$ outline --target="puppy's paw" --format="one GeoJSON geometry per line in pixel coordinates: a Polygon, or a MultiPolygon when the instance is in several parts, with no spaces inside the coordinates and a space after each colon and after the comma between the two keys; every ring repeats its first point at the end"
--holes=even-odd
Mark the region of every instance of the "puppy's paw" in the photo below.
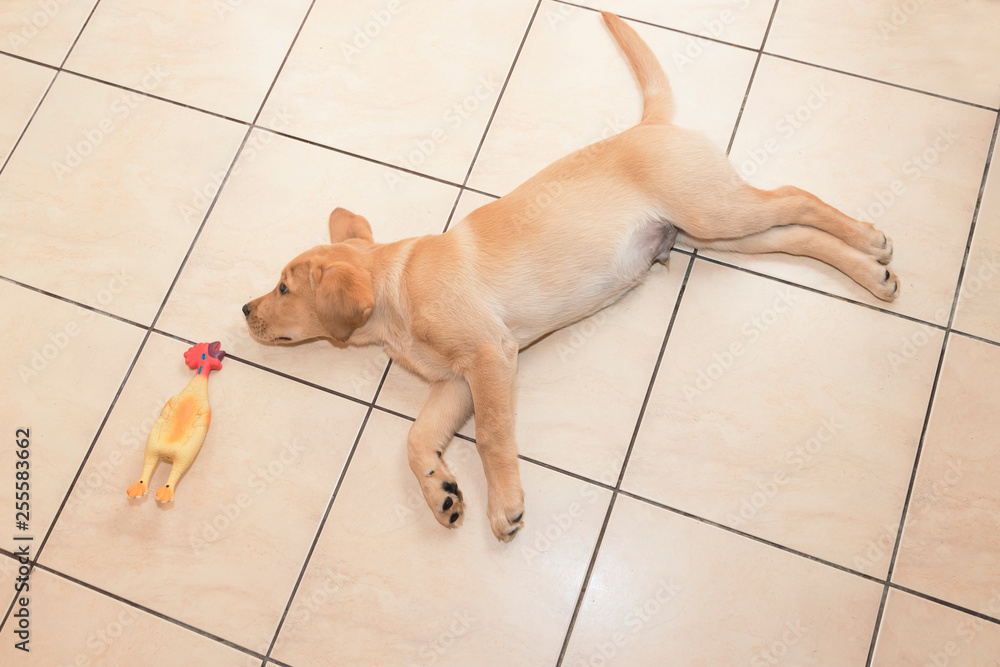
{"type": "Polygon", "coordinates": [[[899,295],[900,291],[900,284],[898,278],[891,270],[880,264],[876,264],[871,270],[872,275],[869,283],[863,285],[878,298],[884,301],[891,302],[895,300],[899,295]]]}
{"type": "Polygon", "coordinates": [[[421,481],[423,494],[437,521],[448,529],[459,527],[462,523],[465,515],[465,508],[463,495],[452,475],[447,470],[438,469],[438,475],[426,476],[421,481]]]}
{"type": "Polygon", "coordinates": [[[490,494],[488,513],[492,530],[497,539],[502,542],[510,542],[524,525],[523,516],[524,516],[523,493],[519,487],[506,494],[507,499],[495,497],[500,494],[490,494]]]}
{"type": "Polygon", "coordinates": [[[869,253],[879,264],[886,265],[891,262],[893,255],[893,242],[883,233],[881,243],[870,249],[869,253]]]}

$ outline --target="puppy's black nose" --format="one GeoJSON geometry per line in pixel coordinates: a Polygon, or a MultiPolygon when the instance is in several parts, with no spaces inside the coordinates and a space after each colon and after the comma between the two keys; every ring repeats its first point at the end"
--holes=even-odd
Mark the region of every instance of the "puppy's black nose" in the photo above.
{"type": "Polygon", "coordinates": [[[243,314],[247,317],[248,317],[251,311],[251,309],[249,303],[243,305],[242,310],[243,314]]]}

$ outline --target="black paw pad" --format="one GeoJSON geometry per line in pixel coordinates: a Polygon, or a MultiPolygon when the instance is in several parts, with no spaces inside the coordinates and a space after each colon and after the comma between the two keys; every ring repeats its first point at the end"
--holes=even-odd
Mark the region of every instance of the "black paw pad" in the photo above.
{"type": "Polygon", "coordinates": [[[444,491],[451,494],[458,495],[458,488],[456,482],[452,482],[442,481],[441,487],[444,491]]]}
{"type": "Polygon", "coordinates": [[[449,523],[454,523],[458,519],[460,515],[459,512],[452,513],[449,519],[449,523]]]}
{"type": "Polygon", "coordinates": [[[523,511],[519,513],[518,513],[516,517],[512,518],[511,521],[512,523],[516,523],[520,521],[523,516],[523,511]]]}
{"type": "Polygon", "coordinates": [[[453,504],[453,500],[449,495],[445,500],[443,504],[443,510],[441,511],[446,511],[451,508],[453,504]]]}
{"type": "Polygon", "coordinates": [[[888,280],[890,277],[890,273],[888,269],[887,270],[886,268],[885,273],[884,281],[888,281],[888,280]]]}

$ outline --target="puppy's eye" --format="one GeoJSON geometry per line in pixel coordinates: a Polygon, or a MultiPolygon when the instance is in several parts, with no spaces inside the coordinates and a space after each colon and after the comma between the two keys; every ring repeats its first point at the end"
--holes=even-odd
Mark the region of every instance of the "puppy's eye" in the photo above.
{"type": "Polygon", "coordinates": [[[279,286],[279,293],[284,294],[288,292],[288,290],[287,286],[283,283],[282,282],[279,286]]]}

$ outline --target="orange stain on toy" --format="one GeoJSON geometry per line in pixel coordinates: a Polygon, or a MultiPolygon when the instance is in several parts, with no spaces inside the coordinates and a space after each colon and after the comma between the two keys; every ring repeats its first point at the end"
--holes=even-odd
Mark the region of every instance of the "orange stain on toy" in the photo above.
{"type": "Polygon", "coordinates": [[[195,400],[191,397],[184,397],[177,407],[178,411],[172,420],[171,428],[167,437],[167,441],[175,443],[184,439],[191,425],[193,415],[195,411],[195,400]]]}

